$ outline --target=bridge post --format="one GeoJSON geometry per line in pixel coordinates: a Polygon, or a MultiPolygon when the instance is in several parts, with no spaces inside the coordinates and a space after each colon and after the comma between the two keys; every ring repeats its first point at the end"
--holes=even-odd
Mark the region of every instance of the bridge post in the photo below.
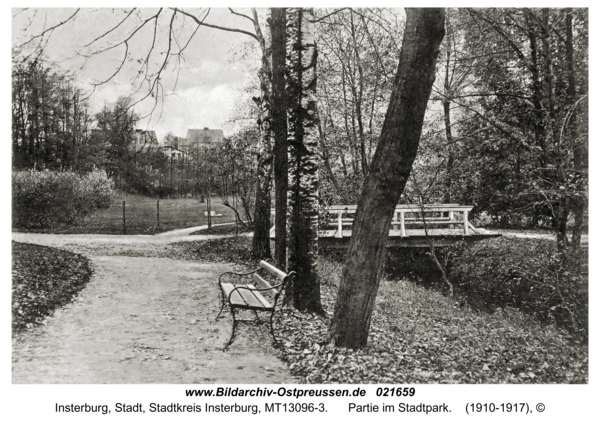
{"type": "Polygon", "coordinates": [[[468,211],[466,210],[465,209],[463,213],[464,215],[464,235],[468,235],[468,211]]]}
{"type": "Polygon", "coordinates": [[[405,211],[400,211],[400,215],[401,231],[401,235],[402,237],[406,237],[405,224],[405,211]]]}
{"type": "Polygon", "coordinates": [[[336,236],[337,238],[341,238],[343,237],[342,232],[343,227],[342,226],[342,212],[339,212],[338,215],[338,230],[336,236]]]}

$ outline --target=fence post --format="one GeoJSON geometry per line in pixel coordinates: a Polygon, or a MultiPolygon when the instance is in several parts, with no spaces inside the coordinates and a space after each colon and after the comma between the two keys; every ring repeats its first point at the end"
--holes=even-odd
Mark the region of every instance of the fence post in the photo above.
{"type": "Polygon", "coordinates": [[[157,199],[157,227],[160,228],[160,218],[159,205],[159,201],[161,200],[157,199]]]}
{"type": "Polygon", "coordinates": [[[123,234],[126,235],[126,213],[125,208],[126,210],[125,200],[122,201],[123,215],[123,234]]]}

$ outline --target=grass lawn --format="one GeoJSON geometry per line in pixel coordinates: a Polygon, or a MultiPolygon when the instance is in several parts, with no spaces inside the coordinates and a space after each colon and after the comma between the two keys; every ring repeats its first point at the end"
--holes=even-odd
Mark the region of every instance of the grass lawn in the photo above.
{"type": "MultiPolygon", "coordinates": [[[[125,200],[126,235],[154,234],[196,226],[207,225],[208,219],[204,213],[206,209],[206,203],[201,203],[199,199],[189,198],[167,199],[161,199],[159,203],[160,219],[160,228],[157,221],[157,199],[136,195],[128,195],[124,197],[116,196],[108,209],[98,210],[93,216],[89,218],[84,226],[70,228],[59,233],[76,234],[123,234],[123,208],[122,201],[125,200]]],[[[222,204],[219,197],[212,199],[211,210],[223,216],[212,217],[212,224],[234,222],[234,215],[232,210],[222,204]]]]}

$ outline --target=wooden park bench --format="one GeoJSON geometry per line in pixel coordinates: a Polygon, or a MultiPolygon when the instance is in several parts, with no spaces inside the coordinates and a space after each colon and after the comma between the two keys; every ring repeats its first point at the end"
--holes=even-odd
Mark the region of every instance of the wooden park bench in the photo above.
{"type": "MultiPolygon", "coordinates": [[[[213,217],[219,217],[223,215],[221,214],[216,214],[215,211],[210,211],[210,216],[213,217]]],[[[208,216],[208,212],[206,211],[204,211],[204,215],[207,216],[208,216]]]]}
{"type": "Polygon", "coordinates": [[[219,318],[226,304],[228,304],[232,313],[233,319],[232,333],[230,339],[224,348],[224,350],[228,348],[232,342],[234,337],[236,326],[239,321],[249,321],[236,319],[235,310],[252,310],[256,316],[256,321],[260,321],[257,311],[266,312],[270,313],[270,328],[271,334],[275,342],[277,342],[273,330],[273,315],[280,295],[285,288],[286,284],[295,273],[294,271],[287,274],[268,263],[264,261],[260,261],[259,268],[247,273],[242,273],[226,272],[220,275],[218,280],[222,299],[222,307],[215,320],[219,318]],[[239,278],[245,276],[252,275],[253,281],[258,287],[252,284],[236,284],[222,281],[222,278],[227,275],[232,275],[239,278]],[[265,270],[277,280],[278,284],[272,286],[257,273],[261,268],[265,270]]]}

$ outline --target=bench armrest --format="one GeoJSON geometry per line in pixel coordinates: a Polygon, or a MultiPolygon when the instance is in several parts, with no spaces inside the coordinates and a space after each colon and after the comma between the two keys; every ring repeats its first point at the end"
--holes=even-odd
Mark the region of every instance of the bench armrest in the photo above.
{"type": "Polygon", "coordinates": [[[222,273],[219,277],[218,280],[219,285],[221,285],[221,278],[224,276],[229,274],[239,276],[246,276],[255,273],[260,270],[260,268],[246,273],[227,272],[222,273]]]}

